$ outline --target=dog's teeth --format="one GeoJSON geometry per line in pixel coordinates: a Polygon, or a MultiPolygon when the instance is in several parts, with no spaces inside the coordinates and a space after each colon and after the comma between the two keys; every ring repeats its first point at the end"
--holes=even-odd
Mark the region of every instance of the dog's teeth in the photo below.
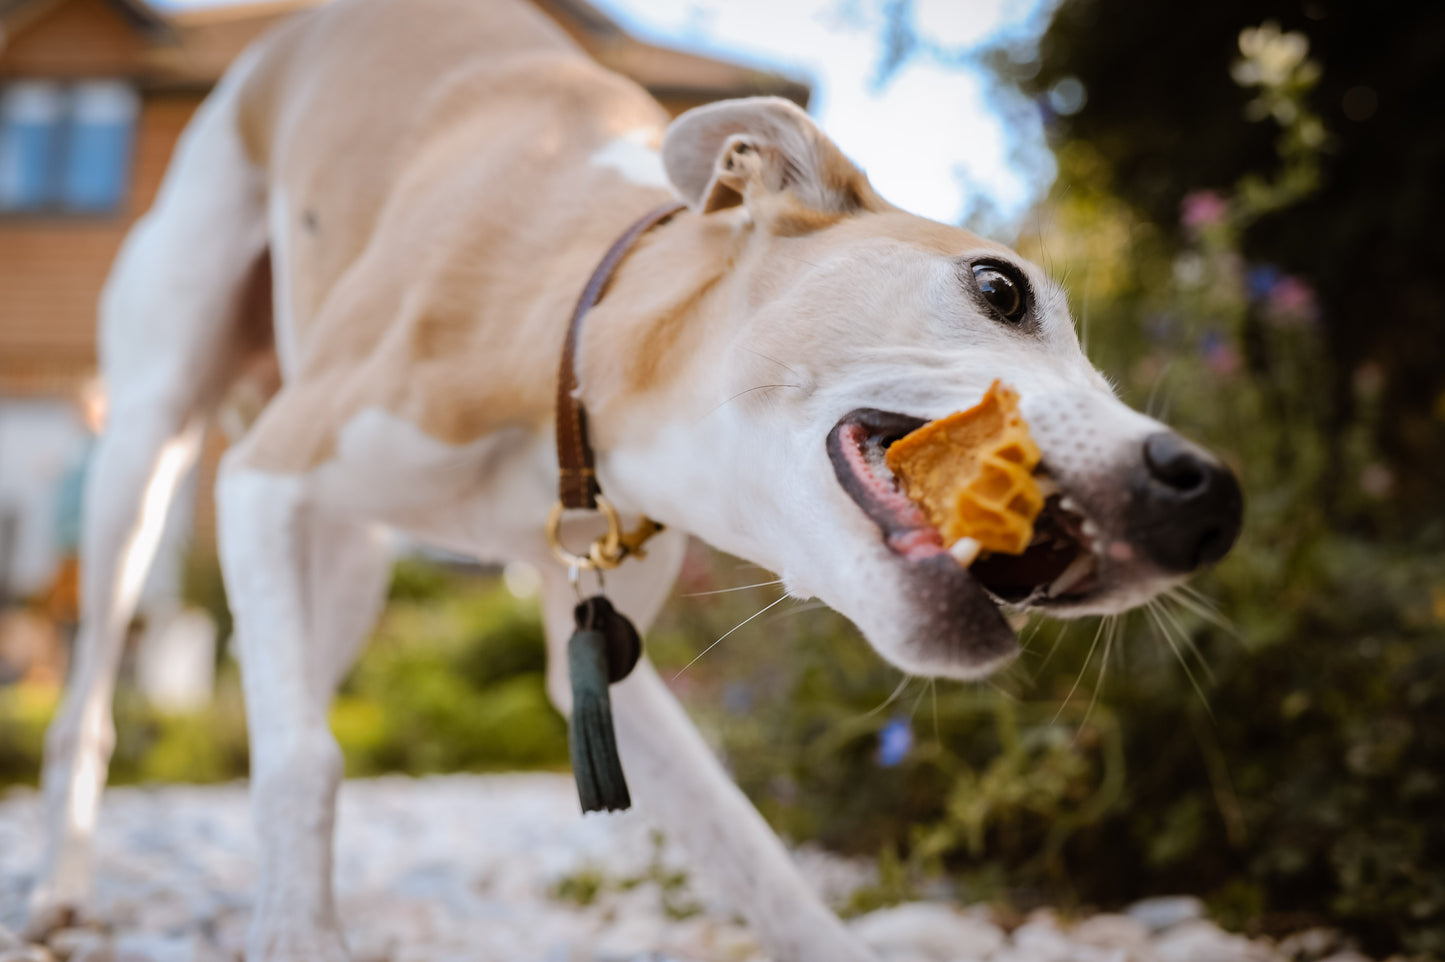
{"type": "Polygon", "coordinates": [[[982,549],[982,545],[975,539],[964,537],[955,542],[948,550],[954,559],[963,567],[969,567],[975,561],[982,549]]]}
{"type": "Polygon", "coordinates": [[[1092,572],[1095,561],[1094,556],[1090,553],[1082,554],[1071,563],[1050,585],[1047,592],[1050,597],[1056,597],[1065,593],[1079,583],[1092,572]]]}
{"type": "Polygon", "coordinates": [[[1100,534],[1100,530],[1095,522],[1091,519],[1085,518],[1082,523],[1081,531],[1086,537],[1092,540],[1098,540],[1100,534]]]}
{"type": "Polygon", "coordinates": [[[1081,506],[1070,496],[1066,496],[1060,499],[1059,505],[1063,510],[1078,514],[1083,514],[1081,506]]]}

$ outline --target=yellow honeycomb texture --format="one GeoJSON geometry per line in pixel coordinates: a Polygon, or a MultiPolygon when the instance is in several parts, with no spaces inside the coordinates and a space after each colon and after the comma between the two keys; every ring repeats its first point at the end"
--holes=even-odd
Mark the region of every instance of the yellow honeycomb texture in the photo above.
{"type": "Polygon", "coordinates": [[[1032,539],[1034,523],[1045,501],[1032,474],[1041,456],[1018,409],[1019,394],[996,379],[979,405],[924,425],[893,444],[886,450],[886,464],[900,481],[904,492],[939,530],[948,546],[965,537],[973,538],[987,551],[1011,554],[1023,553],[1032,539]]]}

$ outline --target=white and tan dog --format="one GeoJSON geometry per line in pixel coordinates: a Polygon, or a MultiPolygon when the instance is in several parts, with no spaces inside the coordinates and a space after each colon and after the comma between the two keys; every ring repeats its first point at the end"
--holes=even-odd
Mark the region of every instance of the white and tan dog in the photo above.
{"type": "MultiPolygon", "coordinates": [[[[977,678],[1013,657],[1017,646],[999,605],[1036,606],[1064,615],[1117,611],[1140,602],[1227,550],[1239,525],[1238,486],[1215,460],[1121,403],[1081,353],[1059,288],[1007,248],[893,208],[796,106],[774,99],[731,101],[695,110],[673,122],[638,86],[597,66],[523,0],[340,0],[292,21],[238,61],[185,133],[156,205],[128,238],[102,301],[102,350],[112,412],[87,490],[80,656],[63,709],[48,738],[44,780],[51,848],[33,899],[33,926],[44,929],[81,905],[89,883],[89,846],[113,736],[110,699],[124,632],[171,494],[194,458],[202,427],[257,358],[276,354],[284,383],[225,460],[217,491],[221,554],[244,673],[261,865],[249,960],[343,960],[347,955],[331,894],[333,806],[343,761],[327,726],[327,704],[374,622],[388,581],[387,527],[484,559],[532,560],[543,570],[551,696],[568,710],[565,652],[574,593],[542,539],[558,473],[551,426],[559,355],[570,308],[594,265],[629,222],[674,194],[691,206],[639,241],[583,329],[578,366],[603,488],[626,515],[646,514],[669,526],[646,556],[607,577],[612,599],[644,628],[668,594],[688,533],[781,574],[790,594],[819,597],[852,619],[885,658],[913,674],[977,678]],[[1016,388],[1055,487],[1027,554],[958,565],[892,482],[880,458],[887,443],[923,421],[970,407],[999,376],[1016,388]]],[[[646,662],[612,692],[623,762],[639,803],[715,877],[778,960],[861,962],[870,956],[802,884],[782,846],[726,775],[646,662]]]]}

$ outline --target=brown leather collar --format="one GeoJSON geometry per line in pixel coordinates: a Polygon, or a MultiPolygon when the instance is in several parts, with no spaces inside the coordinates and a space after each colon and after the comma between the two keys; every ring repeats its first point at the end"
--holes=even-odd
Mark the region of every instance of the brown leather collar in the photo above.
{"type": "Polygon", "coordinates": [[[559,496],[562,507],[572,509],[596,509],[600,488],[594,471],[594,457],[588,436],[586,409],[577,394],[576,352],[583,322],[589,311],[601,298],[616,269],[638,239],[647,231],[686,207],[681,201],[669,201],[650,211],[633,223],[611,246],[590,277],[572,314],[561,357],[556,406],[556,438],[559,468],[559,496]]]}

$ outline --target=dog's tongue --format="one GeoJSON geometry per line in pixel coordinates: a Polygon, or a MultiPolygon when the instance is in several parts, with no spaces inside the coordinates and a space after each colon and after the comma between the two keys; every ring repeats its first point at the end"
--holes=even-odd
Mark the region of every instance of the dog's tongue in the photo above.
{"type": "Polygon", "coordinates": [[[1020,555],[1032,541],[1034,523],[1045,502],[1033,474],[1041,456],[1018,409],[1019,394],[996,379],[977,406],[926,424],[892,444],[886,452],[886,466],[899,480],[902,490],[939,531],[956,558],[966,565],[981,551],[1020,555]]]}

